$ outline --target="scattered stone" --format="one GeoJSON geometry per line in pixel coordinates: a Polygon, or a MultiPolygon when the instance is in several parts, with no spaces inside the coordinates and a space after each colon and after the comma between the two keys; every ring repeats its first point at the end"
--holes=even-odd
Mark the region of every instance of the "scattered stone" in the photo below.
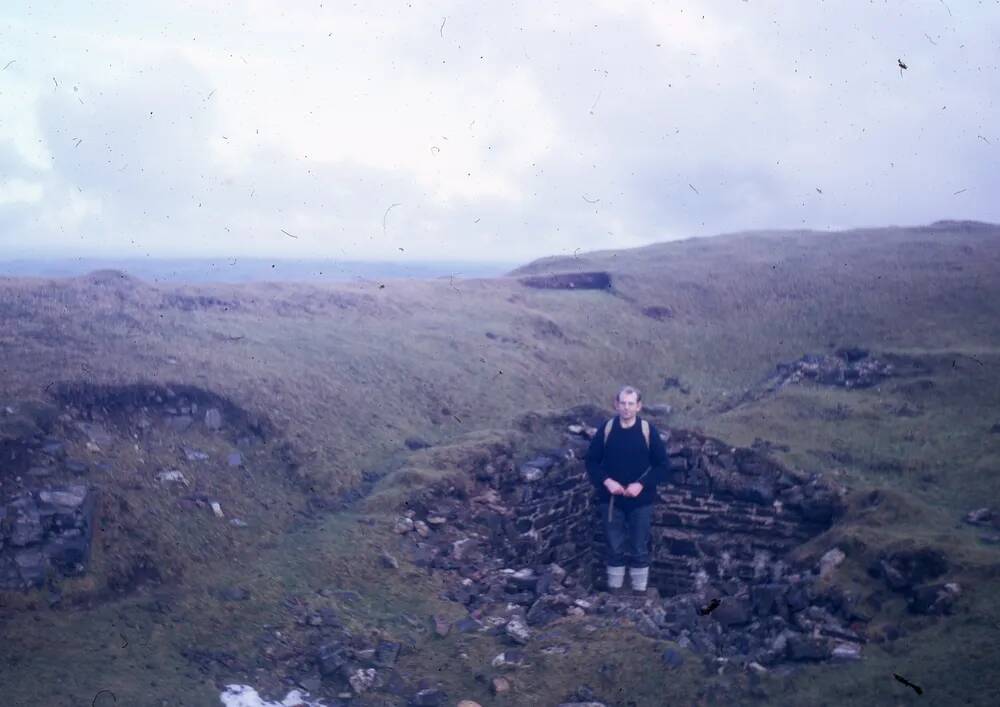
{"type": "Polygon", "coordinates": [[[440,616],[433,616],[432,621],[436,635],[443,638],[449,634],[451,629],[451,623],[447,618],[440,616]]]}
{"type": "Polygon", "coordinates": [[[376,677],[376,672],[374,668],[359,668],[351,673],[348,679],[349,684],[352,690],[359,695],[370,690],[374,685],[376,677]]]}
{"type": "Polygon", "coordinates": [[[992,508],[986,507],[973,510],[966,514],[964,521],[969,524],[983,526],[990,526],[994,525],[997,519],[997,515],[992,508]]]}
{"type": "Polygon", "coordinates": [[[210,430],[217,430],[221,428],[223,423],[221,412],[216,408],[208,408],[205,413],[204,420],[206,427],[210,430]]]}
{"type": "Polygon", "coordinates": [[[238,527],[248,527],[248,523],[240,518],[233,518],[229,521],[231,525],[238,527]]]}
{"type": "Polygon", "coordinates": [[[380,559],[384,567],[391,569],[399,569],[399,564],[398,560],[389,553],[383,550],[380,554],[380,559]]]}
{"type": "Polygon", "coordinates": [[[412,519],[408,517],[403,516],[398,518],[394,526],[394,532],[401,534],[408,533],[414,529],[414,523],[412,519]]]}
{"type": "Polygon", "coordinates": [[[454,621],[453,628],[459,633],[469,633],[479,631],[484,626],[481,622],[471,617],[466,617],[455,622],[454,621]]]}
{"type": "Polygon", "coordinates": [[[517,643],[522,644],[526,644],[530,639],[531,633],[527,626],[521,618],[515,616],[509,620],[504,629],[507,636],[508,636],[517,643]]]}
{"type": "Polygon", "coordinates": [[[431,533],[430,529],[424,521],[418,520],[413,522],[413,528],[418,535],[423,538],[429,537],[431,533]]]}
{"type": "Polygon", "coordinates": [[[201,450],[185,447],[183,449],[187,461],[205,461],[209,459],[209,455],[201,450]]]}
{"type": "Polygon", "coordinates": [[[832,649],[831,658],[838,660],[861,660],[861,646],[854,643],[839,643],[832,649]]]}
{"type": "Polygon", "coordinates": [[[491,661],[491,665],[495,668],[516,668],[525,667],[526,663],[522,651],[515,649],[510,649],[499,654],[491,661]]]}
{"type": "Polygon", "coordinates": [[[846,554],[838,548],[834,547],[826,552],[819,561],[820,577],[825,578],[829,576],[843,561],[846,557],[846,554]]]}
{"type": "Polygon", "coordinates": [[[523,589],[534,590],[538,583],[538,578],[530,567],[513,572],[508,578],[510,585],[518,589],[525,590],[523,589]]]}
{"type": "Polygon", "coordinates": [[[462,700],[458,702],[456,707],[481,707],[480,703],[470,700],[462,700]]]}
{"type": "Polygon", "coordinates": [[[186,486],[190,486],[189,482],[184,476],[182,472],[178,470],[166,470],[158,473],[156,479],[162,483],[181,483],[186,486]]]}
{"type": "Polygon", "coordinates": [[[510,683],[506,678],[498,676],[493,678],[491,681],[491,690],[494,695],[501,695],[509,693],[511,688],[510,683]]]}
{"type": "Polygon", "coordinates": [[[447,519],[445,517],[438,515],[432,515],[427,517],[426,522],[429,526],[436,527],[442,526],[447,523],[447,519]]]}
{"type": "Polygon", "coordinates": [[[221,507],[220,503],[216,501],[210,502],[210,506],[215,516],[219,518],[223,518],[225,517],[221,507]]]}

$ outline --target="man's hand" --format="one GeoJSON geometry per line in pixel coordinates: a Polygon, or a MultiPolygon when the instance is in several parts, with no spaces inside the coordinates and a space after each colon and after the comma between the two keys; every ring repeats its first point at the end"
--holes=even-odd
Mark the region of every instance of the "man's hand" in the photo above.
{"type": "Polygon", "coordinates": [[[611,495],[627,495],[627,491],[623,486],[610,477],[604,480],[604,485],[611,495]]]}
{"type": "Polygon", "coordinates": [[[624,495],[628,497],[636,497],[642,493],[643,487],[642,483],[637,482],[633,482],[627,486],[624,490],[624,495]]]}

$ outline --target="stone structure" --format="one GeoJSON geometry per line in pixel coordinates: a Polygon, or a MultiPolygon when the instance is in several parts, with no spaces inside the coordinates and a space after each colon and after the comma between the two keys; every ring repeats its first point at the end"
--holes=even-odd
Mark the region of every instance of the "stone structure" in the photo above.
{"type": "MultiPolygon", "coordinates": [[[[776,581],[775,573],[782,571],[781,559],[795,546],[829,528],[840,501],[836,493],[818,480],[796,474],[753,450],[729,447],[717,440],[690,432],[664,433],[673,472],[671,482],[660,486],[660,502],[655,509],[653,523],[654,552],[650,583],[667,596],[694,591],[706,582],[729,581],[744,583],[776,581]]],[[[592,503],[592,491],[582,460],[595,428],[574,424],[566,447],[518,466],[509,464],[496,475],[496,488],[512,512],[504,519],[498,544],[501,556],[522,566],[539,566],[555,562],[571,573],[582,571],[582,579],[602,581],[604,539],[592,503]]]]}
{"type": "Polygon", "coordinates": [[[594,272],[579,272],[557,273],[522,277],[518,280],[522,285],[533,288],[544,289],[609,290],[612,286],[612,280],[609,273],[601,271],[594,272]]]}
{"type": "MultiPolygon", "coordinates": [[[[673,467],[672,480],[660,487],[660,501],[654,513],[654,559],[650,581],[660,596],[602,593],[604,578],[603,539],[582,457],[606,413],[589,405],[547,419],[529,415],[519,429],[552,443],[563,430],[562,444],[531,455],[520,465],[510,444],[476,449],[465,466],[469,480],[452,478],[409,499],[405,515],[395,521],[395,531],[411,540],[409,552],[415,564],[446,573],[446,597],[465,606],[470,615],[451,626],[435,624],[436,632],[492,631],[521,647],[562,616],[572,616],[610,627],[625,619],[644,635],[663,638],[703,655],[738,661],[760,671],[783,661],[860,660],[867,615],[857,609],[857,597],[821,583],[847,555],[833,547],[818,562],[792,563],[787,553],[798,544],[829,528],[840,510],[840,492],[820,479],[789,470],[753,449],[733,448],[694,432],[663,433],[673,467]]],[[[959,588],[933,585],[913,597],[928,612],[946,613],[959,588]]],[[[391,568],[395,558],[382,559],[391,568]]]]}
{"type": "Polygon", "coordinates": [[[839,503],[837,495],[817,479],[807,479],[792,473],[771,460],[750,449],[727,447],[717,440],[687,432],[677,432],[666,440],[674,474],[671,482],[660,487],[660,502],[654,515],[652,581],[665,595],[695,591],[699,582],[716,581],[768,582],[781,567],[776,564],[794,547],[828,528],[839,503]]]}
{"type": "Polygon", "coordinates": [[[89,555],[93,518],[95,494],[88,486],[80,484],[23,492],[0,502],[0,589],[26,589],[42,586],[51,571],[55,571],[64,576],[72,576],[84,573],[89,555]]]}

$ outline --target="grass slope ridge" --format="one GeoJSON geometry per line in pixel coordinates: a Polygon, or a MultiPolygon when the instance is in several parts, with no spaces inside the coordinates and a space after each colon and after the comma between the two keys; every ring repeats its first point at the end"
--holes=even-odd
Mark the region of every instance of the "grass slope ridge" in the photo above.
{"type": "MultiPolygon", "coordinates": [[[[454,444],[491,445],[524,410],[557,410],[606,399],[625,381],[641,387],[645,401],[672,404],[675,426],[699,428],[732,444],[749,445],[756,436],[789,446],[781,460],[804,470],[827,472],[855,490],[846,524],[801,550],[814,555],[837,543],[848,551],[842,582],[857,592],[874,592],[866,563],[884,549],[916,543],[945,548],[967,592],[962,615],[944,622],[905,619],[898,597],[886,596],[886,615],[905,622],[906,635],[846,674],[820,667],[767,685],[768,699],[792,704],[838,702],[832,695],[883,703],[899,697],[880,679],[898,671],[943,698],[976,704],[991,662],[995,663],[999,553],[957,522],[964,511],[1000,496],[1000,434],[991,433],[1000,405],[1000,226],[962,222],[940,222],[929,226],[828,232],[753,232],[537,261],[500,278],[321,285],[282,283],[180,287],[146,282],[112,270],[65,280],[0,279],[0,401],[49,401],[59,385],[191,384],[268,421],[295,454],[306,487],[328,498],[396,468],[377,489],[380,509],[410,486],[433,482],[441,464],[407,463],[406,438],[419,437],[446,450],[454,444]],[[858,392],[796,385],[739,408],[728,404],[770,377],[777,363],[853,345],[912,357],[924,364],[927,374],[858,392]],[[610,274],[611,290],[533,289],[518,281],[525,275],[596,271],[610,274]],[[903,402],[918,414],[896,415],[903,402]]],[[[260,554],[259,570],[276,572],[258,591],[278,603],[289,586],[304,592],[340,579],[334,570],[363,563],[356,589],[382,580],[369,554],[363,562],[350,554],[363,549],[335,545],[350,525],[341,518],[307,539],[297,535],[260,554]],[[322,549],[323,567],[304,548],[322,549]]],[[[386,604],[370,611],[393,617],[396,603],[426,604],[389,580],[386,604]]],[[[33,678],[3,661],[3,681],[30,695],[33,678]]],[[[198,583],[211,584],[244,574],[236,567],[208,567],[198,583]]],[[[31,674],[58,681],[59,672],[43,653],[30,660],[31,674]]],[[[456,659],[433,648],[418,661],[431,671],[456,659]]],[[[204,602],[187,598],[180,615],[197,627],[204,602]]],[[[81,618],[52,614],[39,623],[61,630],[81,618]]],[[[104,606],[77,628],[113,619],[116,608],[104,606]]],[[[615,639],[589,647],[594,669],[615,639]]],[[[9,635],[26,635],[33,622],[16,618],[9,635]]],[[[164,666],[177,662],[167,643],[157,643],[164,666]]],[[[236,613],[210,628],[239,631],[236,613]]],[[[207,629],[186,633],[184,641],[211,642],[207,629]]],[[[373,527],[364,539],[382,546],[389,541],[373,527]]],[[[62,666],[72,661],[71,645],[58,649],[62,666]]],[[[136,622],[142,612],[123,606],[116,609],[136,622]]],[[[272,624],[273,606],[253,605],[272,624]]],[[[7,658],[32,647],[18,642],[7,658]]],[[[682,693],[699,677],[685,676],[682,693]]]]}

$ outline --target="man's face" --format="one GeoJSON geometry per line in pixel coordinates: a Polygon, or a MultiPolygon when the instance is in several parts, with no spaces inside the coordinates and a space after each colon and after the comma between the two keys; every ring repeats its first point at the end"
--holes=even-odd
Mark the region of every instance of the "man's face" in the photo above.
{"type": "Polygon", "coordinates": [[[615,406],[620,418],[623,422],[627,422],[633,420],[642,407],[641,402],[638,401],[635,392],[621,395],[616,401],[615,406]]]}

